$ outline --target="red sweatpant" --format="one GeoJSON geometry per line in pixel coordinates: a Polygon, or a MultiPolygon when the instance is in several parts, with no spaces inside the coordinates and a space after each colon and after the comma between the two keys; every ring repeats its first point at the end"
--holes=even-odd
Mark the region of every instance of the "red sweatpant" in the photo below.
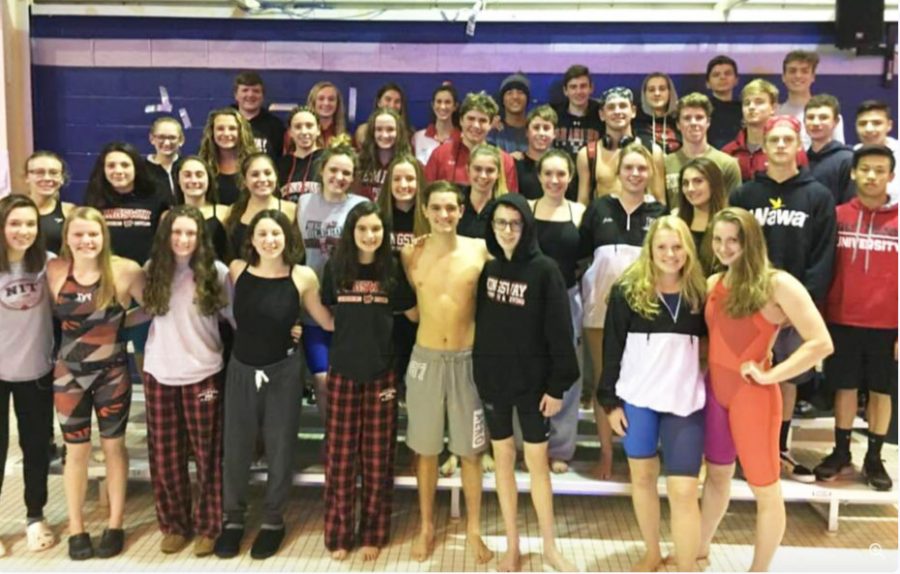
{"type": "Polygon", "coordinates": [[[389,539],[394,475],[394,461],[397,426],[397,397],[393,370],[375,381],[359,382],[348,379],[330,370],[327,381],[328,401],[326,444],[325,517],[325,543],[329,551],[353,549],[354,543],[354,511],[357,487],[357,467],[362,475],[362,500],[359,527],[361,546],[385,547],[389,539]]]}
{"type": "Polygon", "coordinates": [[[150,373],[144,373],[147,425],[151,475],[157,517],[160,529],[165,534],[178,534],[188,537],[192,534],[216,538],[220,532],[222,520],[223,384],[221,373],[197,383],[183,386],[161,385],[150,373]],[[193,454],[196,465],[199,495],[192,514],[192,501],[188,462],[188,454],[193,454]]]}

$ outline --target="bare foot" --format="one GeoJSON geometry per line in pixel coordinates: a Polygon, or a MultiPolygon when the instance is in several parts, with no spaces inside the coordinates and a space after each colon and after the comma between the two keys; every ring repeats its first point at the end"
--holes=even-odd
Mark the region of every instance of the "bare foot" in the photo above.
{"type": "Polygon", "coordinates": [[[459,465],[459,460],[457,456],[451,453],[449,457],[439,469],[441,476],[445,477],[449,477],[456,473],[459,465]]]}
{"type": "Polygon", "coordinates": [[[363,561],[373,561],[377,559],[380,553],[380,548],[376,546],[363,546],[360,548],[360,552],[363,558],[363,561]]]}
{"type": "Polygon", "coordinates": [[[493,558],[494,554],[486,545],[480,535],[476,534],[467,534],[466,545],[468,551],[472,552],[475,559],[476,564],[485,564],[493,558]]]}
{"type": "Polygon", "coordinates": [[[482,456],[482,469],[484,473],[493,473],[495,470],[495,464],[494,460],[491,455],[486,451],[482,456]]]}
{"type": "MultiPolygon", "coordinates": [[[[678,556],[674,553],[669,554],[662,560],[665,565],[670,565],[674,566],[678,564],[678,556]]],[[[696,559],[696,563],[702,562],[708,562],[709,548],[699,550],[696,559]]],[[[683,570],[679,567],[679,571],[694,571],[697,569],[694,568],[683,570]]],[[[694,565],[698,567],[698,564],[694,565]]]]}
{"type": "Polygon", "coordinates": [[[497,567],[497,572],[517,572],[521,570],[521,556],[518,547],[507,551],[499,561],[497,567]]]}
{"type": "Polygon", "coordinates": [[[578,568],[561,554],[557,548],[553,547],[544,551],[543,556],[543,562],[549,565],[557,571],[560,572],[578,572],[578,568]]]}
{"type": "Polygon", "coordinates": [[[434,551],[434,533],[432,528],[423,528],[416,537],[412,544],[410,555],[413,560],[418,562],[422,562],[428,559],[434,551]]]}
{"type": "Polygon", "coordinates": [[[348,551],[343,549],[338,549],[340,550],[333,551],[331,554],[332,559],[338,561],[342,561],[346,559],[348,555],[348,551]]]}
{"type": "Polygon", "coordinates": [[[596,477],[601,480],[608,480],[612,478],[612,468],[613,458],[611,449],[603,448],[601,451],[601,456],[595,470],[596,477]]]}
{"type": "Polygon", "coordinates": [[[559,474],[567,472],[569,470],[569,466],[567,461],[552,459],[550,466],[552,473],[559,474]]]}
{"type": "Polygon", "coordinates": [[[643,556],[641,560],[634,564],[631,569],[632,572],[656,572],[663,563],[661,555],[657,552],[653,553],[648,553],[643,556]]]}

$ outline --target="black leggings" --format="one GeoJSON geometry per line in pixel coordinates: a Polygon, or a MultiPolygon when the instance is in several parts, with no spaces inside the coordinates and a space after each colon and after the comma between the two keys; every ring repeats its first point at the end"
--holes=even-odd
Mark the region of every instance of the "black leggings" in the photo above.
{"type": "Polygon", "coordinates": [[[23,382],[9,382],[0,380],[0,492],[2,488],[9,443],[9,398],[12,396],[17,422],[20,446],[23,453],[24,496],[28,521],[43,519],[43,509],[48,499],[49,443],[51,434],[53,411],[53,401],[52,386],[53,378],[52,371],[40,379],[23,382]]]}

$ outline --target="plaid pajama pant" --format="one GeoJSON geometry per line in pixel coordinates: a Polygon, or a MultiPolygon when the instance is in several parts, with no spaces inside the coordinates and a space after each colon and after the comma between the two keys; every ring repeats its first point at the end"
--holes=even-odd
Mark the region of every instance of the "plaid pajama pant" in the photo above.
{"type": "Polygon", "coordinates": [[[397,428],[397,398],[394,371],[390,370],[379,378],[368,382],[354,381],[330,370],[327,381],[328,401],[326,446],[325,517],[325,543],[329,551],[353,549],[354,543],[354,509],[357,496],[357,467],[362,475],[362,500],[359,527],[361,546],[385,547],[389,539],[394,475],[394,462],[397,428]]]}
{"type": "Polygon", "coordinates": [[[222,520],[223,387],[222,372],[194,384],[178,386],[160,384],[151,374],[144,372],[144,382],[151,477],[157,517],[160,529],[164,534],[178,534],[189,537],[191,533],[216,539],[220,531],[222,520]],[[188,465],[188,454],[193,453],[196,465],[199,496],[192,513],[192,496],[188,465]]]}

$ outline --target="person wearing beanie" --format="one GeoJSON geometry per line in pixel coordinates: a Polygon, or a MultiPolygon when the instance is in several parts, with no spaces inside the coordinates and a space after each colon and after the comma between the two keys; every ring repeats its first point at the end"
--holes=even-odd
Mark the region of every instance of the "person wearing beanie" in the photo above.
{"type": "Polygon", "coordinates": [[[507,153],[520,152],[524,153],[528,148],[526,135],[526,113],[528,102],[530,98],[530,81],[523,73],[519,72],[508,76],[502,82],[500,88],[500,98],[502,105],[502,113],[491,134],[489,141],[507,153]]]}

